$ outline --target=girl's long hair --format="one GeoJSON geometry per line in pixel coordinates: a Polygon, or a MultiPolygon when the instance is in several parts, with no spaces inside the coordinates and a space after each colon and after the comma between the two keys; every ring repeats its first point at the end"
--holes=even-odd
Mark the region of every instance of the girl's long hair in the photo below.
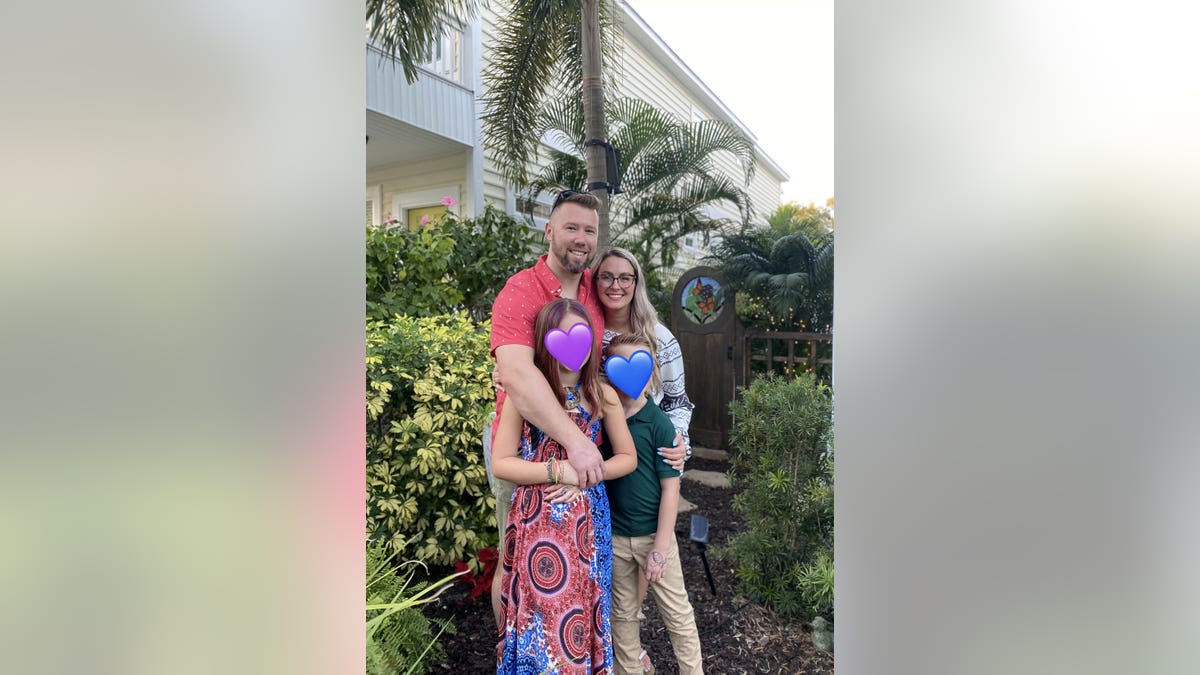
{"type": "Polygon", "coordinates": [[[657,362],[658,345],[656,335],[656,327],[659,322],[659,318],[648,296],[645,275],[635,256],[628,250],[618,247],[611,247],[598,256],[591,268],[593,282],[596,286],[597,295],[600,291],[597,275],[601,264],[610,257],[616,257],[626,261],[632,266],[636,277],[631,302],[628,308],[630,313],[629,320],[632,334],[637,335],[645,345],[649,346],[651,354],[655,356],[655,366],[650,384],[650,390],[656,392],[662,390],[662,381],[657,362]]]}
{"type": "MultiPolygon", "coordinates": [[[[563,406],[566,407],[566,395],[559,376],[560,363],[549,352],[545,345],[544,338],[549,331],[559,327],[565,316],[573,314],[579,317],[594,333],[595,329],[592,321],[585,307],[577,299],[559,298],[545,305],[539,313],[535,325],[534,363],[544,375],[563,406]]],[[[599,357],[593,339],[589,357],[580,374],[581,396],[584,407],[596,419],[602,419],[604,399],[599,372],[599,357]]]]}

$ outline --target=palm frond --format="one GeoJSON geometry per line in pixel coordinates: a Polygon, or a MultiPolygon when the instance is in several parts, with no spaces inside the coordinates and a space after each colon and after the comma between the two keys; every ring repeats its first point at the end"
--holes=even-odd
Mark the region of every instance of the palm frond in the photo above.
{"type": "Polygon", "coordinates": [[[478,4],[477,0],[365,0],[365,18],[368,37],[383,53],[401,65],[407,81],[411,84],[418,76],[418,65],[433,59],[435,44],[448,30],[468,21],[478,13],[478,4]]]}
{"type": "Polygon", "coordinates": [[[736,292],[746,292],[764,301],[768,312],[783,323],[812,330],[830,330],[833,319],[832,305],[833,301],[834,236],[832,232],[824,229],[815,234],[770,226],[765,226],[727,235],[711,258],[728,278],[727,287],[736,292]],[[781,236],[781,231],[790,232],[781,236]]]}
{"type": "MultiPolygon", "coordinates": [[[[542,137],[538,129],[545,111],[556,102],[581,100],[582,90],[581,0],[514,0],[508,12],[501,17],[491,59],[484,67],[483,81],[486,94],[483,98],[483,138],[497,167],[508,181],[517,186],[528,184],[528,164],[537,161],[538,149],[542,137]]],[[[600,22],[600,46],[606,82],[617,72],[619,40],[614,29],[613,9],[609,0],[599,0],[600,22]]]]}
{"type": "Polygon", "coordinates": [[[491,156],[504,176],[515,185],[527,184],[527,164],[535,157],[540,137],[535,133],[546,94],[552,85],[565,86],[569,80],[564,78],[561,56],[568,50],[567,39],[578,20],[578,3],[570,0],[516,0],[499,26],[490,61],[484,66],[482,76],[486,94],[481,98],[484,108],[482,119],[484,144],[491,149],[491,156]]]}
{"type": "Polygon", "coordinates": [[[811,241],[803,234],[797,233],[783,237],[776,241],[771,250],[770,257],[775,268],[780,271],[789,270],[801,270],[810,275],[815,274],[815,251],[811,241]]]}
{"type": "Polygon", "coordinates": [[[579,157],[584,157],[584,138],[585,130],[584,113],[581,99],[577,97],[565,97],[548,103],[539,114],[535,132],[539,138],[551,138],[557,140],[561,145],[572,148],[579,157]]]}
{"type": "Polygon", "coordinates": [[[535,197],[543,191],[558,192],[565,189],[573,189],[580,190],[586,184],[587,178],[586,166],[581,158],[552,149],[550,162],[530,184],[531,197],[535,197]]]}

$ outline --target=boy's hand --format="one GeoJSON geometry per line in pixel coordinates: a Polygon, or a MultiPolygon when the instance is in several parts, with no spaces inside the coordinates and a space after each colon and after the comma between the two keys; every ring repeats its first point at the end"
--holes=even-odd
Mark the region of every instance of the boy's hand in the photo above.
{"type": "Polygon", "coordinates": [[[667,560],[665,552],[655,549],[648,553],[645,570],[645,576],[648,582],[652,583],[662,578],[665,572],[666,560],[667,560]]]}

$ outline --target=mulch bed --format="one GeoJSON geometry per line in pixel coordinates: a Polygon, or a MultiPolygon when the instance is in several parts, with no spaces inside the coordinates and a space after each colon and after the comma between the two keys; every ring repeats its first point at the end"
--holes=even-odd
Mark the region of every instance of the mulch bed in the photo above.
{"type": "MultiPolygon", "coordinates": [[[[700,554],[688,539],[692,512],[708,517],[710,547],[724,545],[731,535],[744,528],[742,517],[731,509],[733,489],[709,488],[684,479],[681,494],[698,508],[679,516],[676,529],[685,581],[695,613],[702,646],[705,672],[715,674],[783,673],[813,675],[833,675],[833,655],[816,649],[812,643],[809,626],[798,619],[783,618],[737,594],[733,564],[716,558],[710,548],[707,557],[717,592],[714,597],[708,583],[700,554]]],[[[425,607],[426,615],[451,619],[458,633],[441,637],[448,661],[431,666],[431,673],[494,673],[497,638],[488,597],[468,601],[465,584],[446,592],[439,601],[425,607]]],[[[647,619],[642,622],[642,640],[659,674],[678,673],[668,636],[649,594],[645,609],[647,619]]],[[[690,470],[727,471],[728,463],[694,458],[687,464],[690,470]]]]}

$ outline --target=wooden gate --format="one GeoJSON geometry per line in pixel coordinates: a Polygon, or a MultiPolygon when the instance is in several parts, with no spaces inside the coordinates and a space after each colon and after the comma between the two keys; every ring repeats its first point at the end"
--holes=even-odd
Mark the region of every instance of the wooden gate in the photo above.
{"type": "Polygon", "coordinates": [[[733,293],[724,293],[724,279],[712,267],[698,267],[690,270],[680,277],[675,286],[672,298],[671,328],[679,343],[683,356],[688,397],[695,404],[690,428],[692,444],[715,448],[727,448],[728,435],[732,422],[728,407],[734,396],[737,383],[741,381],[741,353],[743,328],[736,315],[733,293]]]}

